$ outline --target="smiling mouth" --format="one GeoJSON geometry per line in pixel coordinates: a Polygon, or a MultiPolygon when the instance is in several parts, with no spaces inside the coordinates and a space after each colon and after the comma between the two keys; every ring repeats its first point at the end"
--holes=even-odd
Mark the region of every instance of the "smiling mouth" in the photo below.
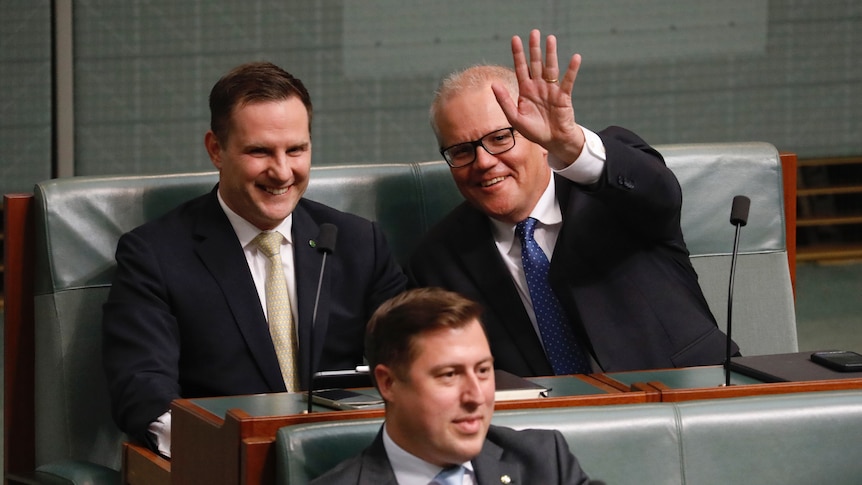
{"type": "Polygon", "coordinates": [[[483,187],[488,187],[494,185],[503,181],[507,177],[501,176],[489,180],[483,181],[479,184],[483,187]]]}
{"type": "Polygon", "coordinates": [[[288,192],[289,188],[272,188],[268,187],[260,186],[264,191],[273,195],[282,195],[288,192]]]}

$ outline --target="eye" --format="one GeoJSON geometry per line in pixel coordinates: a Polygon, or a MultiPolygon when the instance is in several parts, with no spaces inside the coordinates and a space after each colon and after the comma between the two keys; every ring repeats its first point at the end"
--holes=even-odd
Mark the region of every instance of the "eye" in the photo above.
{"type": "Polygon", "coordinates": [[[467,158],[472,156],[473,146],[470,144],[461,144],[453,147],[447,150],[449,154],[452,159],[458,159],[467,158]]]}
{"type": "Polygon", "coordinates": [[[492,134],[488,139],[487,143],[489,143],[495,146],[504,146],[508,145],[513,137],[513,133],[507,129],[505,130],[501,130],[492,134]]]}
{"type": "Polygon", "coordinates": [[[454,380],[457,375],[456,369],[443,369],[436,374],[436,378],[444,382],[448,382],[454,380]]]}
{"type": "Polygon", "coordinates": [[[289,148],[287,152],[289,156],[299,156],[303,154],[308,150],[308,145],[306,144],[302,144],[304,145],[301,145],[289,148]]]}

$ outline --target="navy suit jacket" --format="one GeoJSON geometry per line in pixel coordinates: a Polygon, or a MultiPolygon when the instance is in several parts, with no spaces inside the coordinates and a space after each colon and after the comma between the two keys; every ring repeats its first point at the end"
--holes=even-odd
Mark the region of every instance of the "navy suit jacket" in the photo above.
{"type": "MultiPolygon", "coordinates": [[[[121,430],[146,443],[146,426],[167,410],[172,399],[286,391],[262,307],[243,251],[214,191],[183,204],[167,214],[122,236],[116,249],[117,269],[103,315],[103,361],[113,406],[114,418],[121,430]]],[[[313,326],[315,370],[346,370],[362,363],[364,327],[374,310],[384,301],[404,290],[406,278],[396,263],[381,231],[375,223],[302,198],[293,212],[292,232],[298,305],[299,368],[303,386],[307,386],[309,340],[313,326]],[[339,227],[335,252],[327,256],[316,326],[311,325],[313,309],[323,256],[308,243],[319,235],[319,225],[329,222],[339,227]]]]}
{"type": "MultiPolygon", "coordinates": [[[[598,183],[583,187],[555,174],[556,192],[564,219],[549,270],[550,281],[578,336],[604,371],[616,371],[679,367],[721,363],[725,360],[726,337],[718,328],[700,288],[680,229],[681,189],[675,176],[666,166],[660,154],[634,134],[617,126],[598,132],[606,148],[605,172],[598,183]]],[[[428,233],[412,256],[407,271],[412,286],[437,286],[456,291],[485,305],[483,318],[496,367],[521,376],[552,375],[552,370],[514,284],[495,245],[489,218],[465,201],[428,233]]]]}
{"type": "MultiPolygon", "coordinates": [[[[526,430],[516,431],[510,428],[491,426],[480,454],[471,460],[478,485],[498,485],[505,482],[514,485],[536,484],[551,485],[581,485],[591,483],[570,450],[561,433],[555,430],[526,430]],[[504,481],[503,476],[508,476],[509,481],[504,481]]],[[[313,480],[311,485],[398,485],[384,446],[381,429],[374,442],[359,455],[343,462],[327,473],[313,480]]]]}

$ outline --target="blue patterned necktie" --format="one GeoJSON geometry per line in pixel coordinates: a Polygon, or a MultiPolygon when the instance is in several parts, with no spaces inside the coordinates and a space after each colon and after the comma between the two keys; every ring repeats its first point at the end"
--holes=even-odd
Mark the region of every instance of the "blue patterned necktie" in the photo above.
{"type": "Polygon", "coordinates": [[[445,468],[435,476],[430,485],[462,485],[465,468],[459,465],[445,468]]]}
{"type": "Polygon", "coordinates": [[[515,234],[520,238],[522,261],[533,306],[546,354],[556,375],[581,374],[591,373],[590,363],[576,339],[570,324],[559,302],[550,285],[548,276],[549,260],[533,237],[537,219],[529,218],[516,224],[515,234]]]}

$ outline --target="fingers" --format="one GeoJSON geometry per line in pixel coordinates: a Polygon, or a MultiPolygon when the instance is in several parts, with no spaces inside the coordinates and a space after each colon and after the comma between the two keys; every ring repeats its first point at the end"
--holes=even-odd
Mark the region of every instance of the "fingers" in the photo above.
{"type": "Polygon", "coordinates": [[[541,79],[543,75],[543,65],[541,47],[540,34],[539,30],[535,29],[530,32],[529,42],[530,68],[531,79],[541,79]]]}
{"type": "Polygon", "coordinates": [[[512,37],[511,45],[516,76],[519,83],[523,82],[526,80],[530,79],[530,74],[526,59],[522,41],[518,35],[512,37]]]}
{"type": "Polygon", "coordinates": [[[544,57],[541,48],[541,34],[539,30],[535,29],[530,32],[528,44],[529,56],[528,61],[521,38],[517,36],[513,36],[511,44],[514,64],[514,70],[520,83],[530,79],[542,79],[548,82],[557,82],[560,74],[557,52],[557,38],[553,35],[547,36],[544,57]]]}
{"type": "Polygon", "coordinates": [[[544,67],[542,77],[546,82],[556,82],[559,76],[559,71],[557,53],[557,45],[556,38],[553,34],[546,37],[546,50],[544,67]]]}
{"type": "Polygon", "coordinates": [[[580,54],[574,54],[570,60],[566,73],[560,81],[560,86],[563,91],[569,93],[573,92],[573,87],[576,80],[579,69],[582,59],[580,54]]]}

